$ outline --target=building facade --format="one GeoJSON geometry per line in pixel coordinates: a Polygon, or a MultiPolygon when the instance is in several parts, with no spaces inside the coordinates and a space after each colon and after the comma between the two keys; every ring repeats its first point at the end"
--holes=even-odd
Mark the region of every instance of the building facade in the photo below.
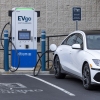
{"type": "MultiPolygon", "coordinates": [[[[100,0],[0,0],[0,32],[1,32],[4,25],[9,21],[11,21],[11,20],[8,16],[8,10],[10,10],[14,7],[31,7],[35,8],[36,11],[40,11],[40,17],[38,19],[38,36],[42,35],[41,34],[41,31],[44,30],[46,31],[46,35],[55,35],[68,34],[76,29],[76,25],[75,21],[72,20],[72,8],[75,7],[81,7],[82,12],[82,16],[81,21],[78,22],[78,29],[81,30],[99,30],[100,28],[100,0]]],[[[50,43],[54,43],[59,44],[62,39],[62,38],[58,37],[60,38],[53,39],[53,37],[51,42],[50,40],[50,43]],[[57,41],[58,40],[60,41],[57,41]]],[[[3,51],[0,51],[0,67],[2,67],[3,61],[3,51]]],[[[40,50],[40,48],[38,45],[38,49],[40,50]]],[[[9,30],[9,27],[6,28],[9,30]]]]}

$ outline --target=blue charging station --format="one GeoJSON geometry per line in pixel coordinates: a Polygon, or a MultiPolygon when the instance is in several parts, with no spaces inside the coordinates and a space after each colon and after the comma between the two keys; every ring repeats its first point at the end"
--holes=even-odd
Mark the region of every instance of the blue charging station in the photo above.
{"type": "Polygon", "coordinates": [[[13,8],[12,11],[12,41],[16,48],[16,51],[15,49],[12,45],[11,63],[12,61],[11,66],[14,68],[18,67],[18,56],[19,54],[20,59],[20,63],[18,71],[19,70],[33,70],[37,61],[37,12],[32,8],[28,8],[21,7],[17,8],[13,8]],[[16,52],[17,49],[17,53],[16,52]],[[18,53],[18,55],[16,54],[18,53]]]}

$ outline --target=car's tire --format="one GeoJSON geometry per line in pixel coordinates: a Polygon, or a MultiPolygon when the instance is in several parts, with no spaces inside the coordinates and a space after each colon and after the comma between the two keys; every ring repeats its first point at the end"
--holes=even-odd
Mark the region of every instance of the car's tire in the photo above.
{"type": "Polygon", "coordinates": [[[54,60],[54,73],[56,78],[61,79],[65,78],[66,74],[62,73],[61,72],[61,66],[60,61],[58,56],[56,56],[54,60]]]}
{"type": "Polygon", "coordinates": [[[88,63],[85,63],[83,67],[82,75],[83,79],[83,85],[85,89],[90,90],[92,88],[91,83],[91,78],[90,71],[88,63]]]}

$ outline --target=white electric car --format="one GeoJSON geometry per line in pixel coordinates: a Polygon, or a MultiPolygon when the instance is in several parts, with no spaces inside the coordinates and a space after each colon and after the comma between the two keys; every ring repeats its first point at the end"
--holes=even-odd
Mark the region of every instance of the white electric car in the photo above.
{"type": "Polygon", "coordinates": [[[50,47],[51,51],[55,51],[54,54],[54,60],[53,58],[54,65],[55,77],[58,78],[65,78],[66,74],[72,75],[76,77],[81,79],[83,81],[83,85],[85,89],[90,89],[93,84],[100,84],[100,31],[98,30],[88,30],[84,31],[75,31],[68,35],[63,41],[60,46],[57,47],[55,44],[51,44],[50,47]]]}

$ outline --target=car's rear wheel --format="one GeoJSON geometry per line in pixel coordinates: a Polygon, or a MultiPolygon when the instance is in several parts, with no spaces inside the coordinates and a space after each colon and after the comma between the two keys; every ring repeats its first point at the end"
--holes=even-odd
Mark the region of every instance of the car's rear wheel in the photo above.
{"type": "Polygon", "coordinates": [[[83,74],[82,72],[83,78],[83,84],[84,88],[88,90],[91,89],[91,78],[90,71],[88,63],[85,63],[83,69],[83,74]]]}
{"type": "Polygon", "coordinates": [[[66,74],[62,73],[61,72],[61,66],[60,61],[58,56],[56,56],[54,62],[54,67],[55,77],[59,79],[65,78],[66,74]]]}

